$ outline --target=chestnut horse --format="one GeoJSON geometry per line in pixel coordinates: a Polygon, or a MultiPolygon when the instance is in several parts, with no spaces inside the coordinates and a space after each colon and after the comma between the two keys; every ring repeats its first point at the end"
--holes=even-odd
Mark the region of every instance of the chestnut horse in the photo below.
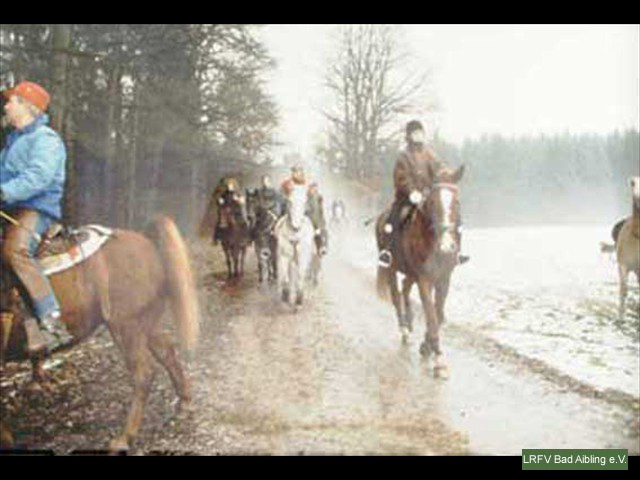
{"type": "Polygon", "coordinates": [[[632,193],[632,215],[623,221],[621,228],[617,229],[614,226],[614,231],[613,235],[616,242],[616,256],[618,265],[619,281],[619,317],[622,321],[624,317],[626,308],[627,286],[628,276],[630,272],[634,272],[640,285],[640,177],[633,177],[628,180],[632,193]]]}
{"type": "MultiPolygon", "coordinates": [[[[63,320],[73,337],[73,342],[62,349],[73,347],[86,339],[103,323],[107,326],[115,343],[122,352],[133,381],[133,400],[122,433],[111,442],[110,448],[117,450],[127,449],[139,430],[143,415],[144,404],[150,391],[155,373],[154,359],[167,370],[182,406],[189,402],[192,396],[190,384],[177,357],[173,343],[161,326],[161,318],[169,300],[182,345],[188,349],[194,348],[198,337],[198,304],[186,247],[174,221],[162,216],[154,224],[154,240],[133,231],[117,230],[101,249],[81,263],[49,276],[52,287],[61,306],[63,320]]],[[[24,305],[17,287],[0,288],[0,364],[6,360],[27,360],[24,305]]],[[[15,275],[2,265],[2,282],[4,286],[15,285],[15,275]]],[[[43,372],[40,359],[32,359],[34,379],[41,380],[43,372]]]]}
{"type": "MultiPolygon", "coordinates": [[[[412,329],[413,315],[409,295],[413,284],[417,283],[425,315],[426,327],[425,337],[419,351],[427,359],[430,353],[435,353],[434,373],[435,377],[446,377],[447,370],[440,347],[439,330],[445,320],[444,307],[448,292],[451,274],[457,263],[457,259],[460,248],[460,216],[458,183],[464,172],[464,165],[453,172],[448,170],[442,172],[430,190],[422,193],[423,198],[419,204],[411,208],[392,250],[392,262],[389,268],[378,267],[377,280],[378,295],[386,300],[390,293],[396,312],[403,340],[405,344],[412,329]],[[397,284],[397,272],[404,274],[401,299],[397,284]]],[[[379,249],[385,242],[384,226],[389,213],[388,209],[378,217],[376,225],[376,237],[379,249]]]]}

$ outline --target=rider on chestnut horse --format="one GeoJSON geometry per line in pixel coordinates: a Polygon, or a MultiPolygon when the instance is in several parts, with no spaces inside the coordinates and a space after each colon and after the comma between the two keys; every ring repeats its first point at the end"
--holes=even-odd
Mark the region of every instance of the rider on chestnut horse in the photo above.
{"type": "MultiPolygon", "coordinates": [[[[419,121],[413,120],[406,125],[406,135],[407,149],[399,156],[394,169],[394,176],[395,198],[384,228],[387,238],[379,253],[379,265],[384,268],[388,268],[392,262],[392,253],[404,223],[412,207],[420,203],[424,192],[431,188],[439,172],[445,167],[444,163],[437,159],[434,151],[425,144],[425,136],[423,126],[419,121]]],[[[470,257],[459,254],[458,260],[460,264],[465,263],[470,257]]]]}
{"type": "Polygon", "coordinates": [[[41,238],[52,224],[60,220],[65,174],[66,150],[63,142],[59,135],[48,126],[49,118],[45,113],[51,97],[44,88],[32,82],[21,82],[15,88],[2,92],[7,101],[4,108],[8,122],[16,129],[8,136],[6,145],[0,153],[0,205],[5,217],[9,222],[2,248],[2,260],[13,269],[29,296],[33,312],[43,330],[49,334],[45,340],[42,336],[35,318],[30,318],[25,322],[29,336],[29,350],[34,354],[47,348],[51,350],[70,341],[72,337],[60,320],[61,310],[50,283],[34,257],[41,238]]]}

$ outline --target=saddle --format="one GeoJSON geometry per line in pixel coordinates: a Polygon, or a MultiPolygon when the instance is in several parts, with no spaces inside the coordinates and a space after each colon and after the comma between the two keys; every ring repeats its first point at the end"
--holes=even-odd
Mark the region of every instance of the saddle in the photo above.
{"type": "Polygon", "coordinates": [[[63,271],[85,260],[98,251],[114,233],[114,230],[98,225],[87,225],[73,230],[65,228],[60,224],[56,223],[48,229],[36,251],[35,257],[42,267],[46,276],[63,271]]]}

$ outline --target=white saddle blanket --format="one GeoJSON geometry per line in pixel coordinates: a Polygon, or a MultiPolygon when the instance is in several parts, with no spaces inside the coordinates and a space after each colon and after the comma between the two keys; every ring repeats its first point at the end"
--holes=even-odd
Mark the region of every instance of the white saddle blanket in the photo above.
{"type": "Polygon", "coordinates": [[[38,260],[46,276],[51,275],[65,270],[85,260],[98,251],[113,234],[113,230],[99,225],[86,225],[78,229],[77,232],[88,236],[80,243],[63,253],[55,255],[47,256],[38,260]]]}

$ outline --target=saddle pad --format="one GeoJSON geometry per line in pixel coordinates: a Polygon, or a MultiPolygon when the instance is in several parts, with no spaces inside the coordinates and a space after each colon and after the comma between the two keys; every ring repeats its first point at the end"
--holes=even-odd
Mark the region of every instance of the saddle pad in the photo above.
{"type": "Polygon", "coordinates": [[[46,276],[64,271],[85,260],[99,250],[103,245],[113,234],[113,230],[99,225],[86,225],[73,232],[84,239],[63,253],[48,256],[37,259],[46,276]]]}

